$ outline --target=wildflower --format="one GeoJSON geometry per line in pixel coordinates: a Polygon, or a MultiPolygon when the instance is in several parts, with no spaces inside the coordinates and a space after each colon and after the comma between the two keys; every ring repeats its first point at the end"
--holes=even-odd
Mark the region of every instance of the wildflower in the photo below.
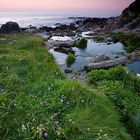
{"type": "Polygon", "coordinates": [[[105,137],[107,137],[107,134],[104,134],[105,137]]]}
{"type": "Polygon", "coordinates": [[[25,131],[26,129],[26,128],[24,124],[22,124],[22,131],[25,131]]]}
{"type": "Polygon", "coordinates": [[[72,122],[72,119],[69,119],[69,122],[72,122]]]}
{"type": "Polygon", "coordinates": [[[35,122],[35,118],[33,118],[32,121],[35,122]]]}
{"type": "Polygon", "coordinates": [[[99,130],[101,132],[104,130],[99,130]]]}
{"type": "Polygon", "coordinates": [[[88,131],[90,131],[90,128],[87,128],[88,131]]]}
{"type": "Polygon", "coordinates": [[[48,133],[47,132],[43,132],[43,137],[46,138],[48,137],[48,133]]]}
{"type": "Polygon", "coordinates": [[[63,103],[63,99],[61,99],[61,103],[63,103]]]}
{"type": "Polygon", "coordinates": [[[37,134],[38,132],[41,136],[44,130],[45,130],[43,125],[41,123],[37,128],[37,134]]]}
{"type": "Polygon", "coordinates": [[[82,103],[84,103],[84,100],[81,100],[82,103]]]}
{"type": "Polygon", "coordinates": [[[75,124],[74,120],[72,123],[73,124],[75,124]]]}

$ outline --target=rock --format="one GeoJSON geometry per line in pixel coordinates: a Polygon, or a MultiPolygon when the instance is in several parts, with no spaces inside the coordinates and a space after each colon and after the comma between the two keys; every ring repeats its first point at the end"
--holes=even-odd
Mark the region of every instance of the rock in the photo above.
{"type": "Polygon", "coordinates": [[[95,63],[91,63],[86,66],[85,67],[86,70],[89,71],[95,69],[109,68],[120,64],[124,64],[127,63],[127,57],[124,57],[120,58],[113,60],[104,61],[95,63]]]}
{"type": "Polygon", "coordinates": [[[70,36],[68,37],[74,36],[77,34],[71,30],[67,29],[64,30],[58,29],[54,31],[52,31],[48,34],[51,36],[70,36]]]}
{"type": "Polygon", "coordinates": [[[140,60],[140,51],[136,50],[137,51],[133,51],[132,53],[127,54],[128,59],[131,61],[135,61],[140,60]]]}
{"type": "Polygon", "coordinates": [[[58,48],[54,48],[54,52],[55,51],[63,53],[68,54],[70,53],[75,54],[75,52],[70,48],[60,47],[56,47],[58,48]]]}
{"type": "Polygon", "coordinates": [[[71,68],[67,68],[66,70],[65,68],[65,73],[72,73],[73,71],[73,69],[71,68]]]}
{"type": "Polygon", "coordinates": [[[132,29],[136,28],[140,28],[140,23],[139,25],[140,17],[140,2],[139,0],[135,0],[128,8],[124,9],[121,15],[115,18],[109,18],[106,25],[106,29],[110,29],[112,30],[122,28],[123,28],[123,26],[126,31],[127,29],[125,29],[125,28],[131,29],[132,27],[132,29]]]}
{"type": "Polygon", "coordinates": [[[47,32],[54,31],[54,28],[45,26],[41,27],[39,29],[47,32]]]}
{"type": "Polygon", "coordinates": [[[7,22],[7,23],[2,25],[0,31],[0,33],[7,33],[16,32],[20,32],[21,30],[18,24],[15,22],[9,21],[11,22],[7,22]]]}
{"type": "Polygon", "coordinates": [[[65,47],[69,48],[74,47],[74,40],[71,41],[69,40],[67,41],[49,41],[48,44],[50,48],[55,47],[64,47],[67,48],[65,47]]]}
{"type": "Polygon", "coordinates": [[[98,56],[94,58],[93,63],[105,61],[109,60],[111,59],[107,56],[103,54],[103,55],[98,56]]]}

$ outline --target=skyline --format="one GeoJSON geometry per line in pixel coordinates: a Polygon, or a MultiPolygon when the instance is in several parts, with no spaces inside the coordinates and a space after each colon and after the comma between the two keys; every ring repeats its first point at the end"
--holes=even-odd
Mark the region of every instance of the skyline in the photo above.
{"type": "Polygon", "coordinates": [[[0,0],[0,12],[45,12],[70,13],[70,14],[74,13],[86,15],[101,16],[115,16],[120,15],[124,8],[125,8],[131,3],[135,0],[106,0],[106,2],[103,0],[58,0],[60,1],[52,0],[35,0],[37,1],[32,0],[28,1],[29,0],[3,0],[5,1],[0,0]]]}

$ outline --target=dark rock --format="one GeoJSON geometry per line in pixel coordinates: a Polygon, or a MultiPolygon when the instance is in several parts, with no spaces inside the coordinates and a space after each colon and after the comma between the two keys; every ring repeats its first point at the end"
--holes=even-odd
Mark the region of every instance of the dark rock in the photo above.
{"type": "Polygon", "coordinates": [[[29,28],[21,28],[21,31],[25,31],[29,28]]]}
{"type": "Polygon", "coordinates": [[[62,53],[69,54],[70,53],[75,54],[75,52],[70,48],[62,47],[58,47],[53,49],[55,50],[53,51],[61,52],[62,53]]]}
{"type": "Polygon", "coordinates": [[[65,73],[72,73],[73,71],[73,69],[71,68],[67,68],[66,70],[65,68],[65,73]]]}
{"type": "Polygon", "coordinates": [[[137,50],[131,53],[127,54],[128,59],[131,61],[135,61],[140,60],[140,51],[137,50]]]}
{"type": "Polygon", "coordinates": [[[45,26],[41,27],[39,29],[47,32],[54,31],[54,28],[45,26]]]}
{"type": "MultiPolygon", "coordinates": [[[[135,20],[138,21],[140,20],[140,7],[139,9],[140,5],[140,0],[137,0],[131,4],[130,5],[128,8],[124,9],[121,15],[116,18],[112,18],[108,19],[106,26],[107,29],[112,29],[110,30],[114,29],[118,29],[124,27],[125,27],[125,25],[129,24],[135,20]]],[[[137,26],[140,28],[140,26],[139,22],[135,22],[137,23],[132,23],[134,24],[127,28],[131,28],[134,29],[136,25],[137,26]]]]}
{"type": "Polygon", "coordinates": [[[15,22],[9,21],[11,22],[7,22],[7,23],[2,25],[0,31],[0,33],[7,33],[16,32],[20,32],[21,30],[18,24],[15,22]]]}

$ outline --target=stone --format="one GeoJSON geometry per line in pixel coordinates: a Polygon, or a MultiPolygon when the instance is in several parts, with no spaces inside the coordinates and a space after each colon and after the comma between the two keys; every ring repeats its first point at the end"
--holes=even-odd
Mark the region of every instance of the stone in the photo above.
{"type": "Polygon", "coordinates": [[[103,55],[98,56],[94,58],[93,63],[105,61],[109,60],[111,59],[107,56],[103,54],[103,55]]]}
{"type": "Polygon", "coordinates": [[[0,31],[0,33],[4,34],[2,33],[6,34],[5,33],[20,32],[21,30],[21,29],[17,23],[15,22],[9,21],[11,22],[7,22],[7,23],[2,25],[0,31]]]}
{"type": "Polygon", "coordinates": [[[70,48],[62,47],[58,47],[53,49],[55,50],[53,51],[61,52],[62,53],[69,54],[70,53],[75,54],[75,52],[70,48]]]}

